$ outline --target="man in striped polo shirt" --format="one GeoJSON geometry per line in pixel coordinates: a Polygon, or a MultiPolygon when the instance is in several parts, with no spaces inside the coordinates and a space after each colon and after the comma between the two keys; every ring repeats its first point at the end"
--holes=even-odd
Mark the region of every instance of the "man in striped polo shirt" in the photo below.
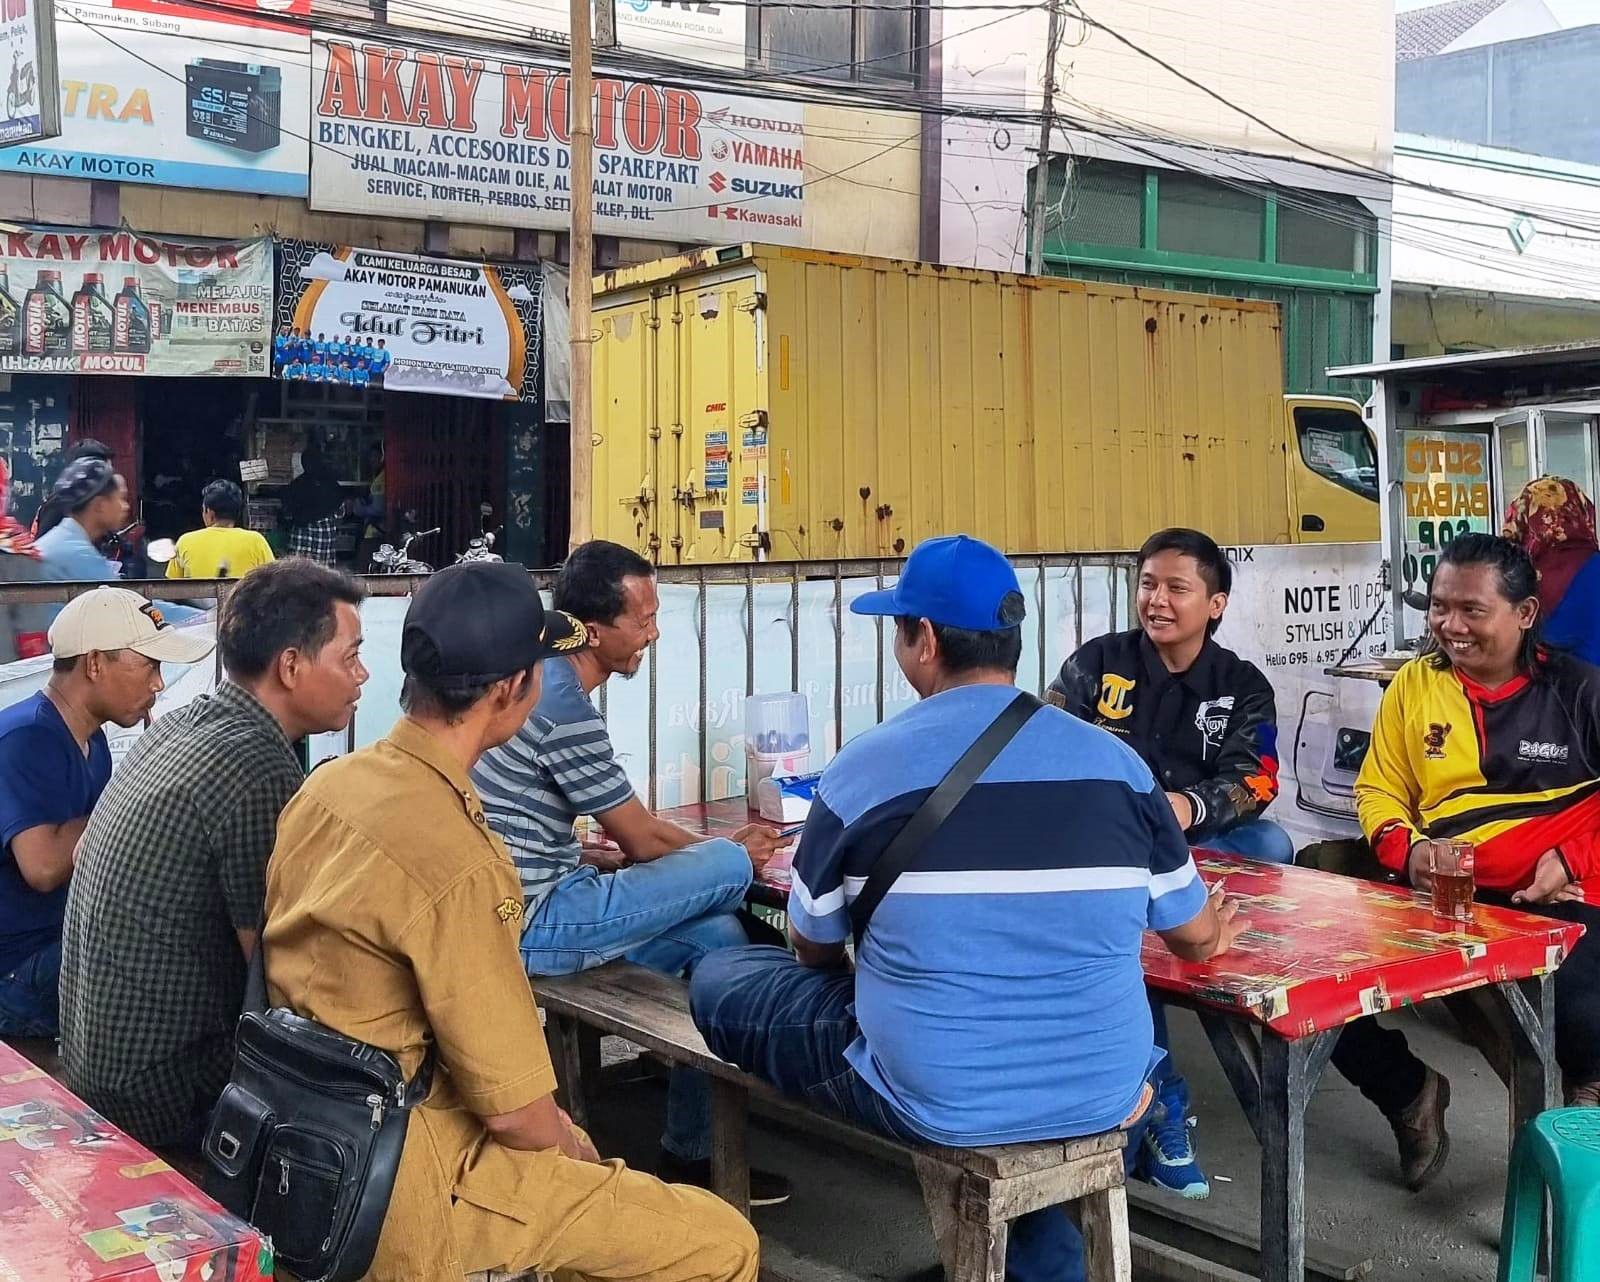
{"type": "MultiPolygon", "coordinates": [[[[591,696],[612,675],[636,675],[649,645],[657,639],[658,595],[652,565],[622,545],[596,540],[572,551],[552,593],[555,606],[585,625],[588,647],[544,661],[541,698],[521,731],[509,742],[486,753],[472,774],[489,824],[505,843],[519,872],[526,900],[521,950],[526,968],[533,975],[571,974],[622,957],[675,976],[689,975],[708,952],[749,943],[738,913],[754,873],[785,843],[766,825],[749,825],[728,839],[706,839],[651,813],[634,793],[591,696]],[[620,850],[614,861],[583,853],[574,828],[578,815],[595,817],[620,850]]],[[[671,1078],[658,1174],[670,1182],[710,1186],[710,1084],[703,1074],[676,1068],[671,1078]]],[[[752,1205],[770,1205],[788,1199],[788,1183],[774,1174],[751,1171],[752,1205]]]]}
{"type": "MultiPolygon", "coordinates": [[[[1133,1125],[1148,1102],[1156,1051],[1140,959],[1143,931],[1154,928],[1178,956],[1201,961],[1225,951],[1240,929],[1235,912],[1205,892],[1170,804],[1140,757],[1108,734],[1052,707],[1039,707],[928,839],[877,905],[849,967],[850,910],[889,844],[965,752],[1013,701],[1025,605],[1013,569],[998,551],[965,535],[925,542],[911,555],[895,587],[857,598],[853,612],[895,618],[895,658],[922,701],[848,743],[826,768],[797,850],[789,908],[794,954],[772,947],[724,950],[705,959],[691,980],[691,1011],[713,1052],[797,1095],[903,1140],[970,1146],[1077,1137],[1133,1125]]],[[[1014,1282],[1076,1282],[1083,1277],[1082,1240],[1061,1207],[1022,1216],[1011,1226],[1006,1275],[1014,1282]]]]}

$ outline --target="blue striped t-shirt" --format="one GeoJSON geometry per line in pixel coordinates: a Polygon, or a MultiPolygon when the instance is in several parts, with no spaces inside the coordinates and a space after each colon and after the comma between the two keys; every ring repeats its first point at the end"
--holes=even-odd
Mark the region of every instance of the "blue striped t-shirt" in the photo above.
{"type": "Polygon", "coordinates": [[[632,798],[634,791],[613,750],[604,721],[581,686],[571,660],[557,655],[543,661],[541,697],[526,723],[513,739],[485,754],[471,775],[483,803],[486,820],[507,846],[523,885],[528,918],[559,881],[579,867],[581,851],[574,827],[578,815],[599,816],[632,798]]]}
{"type": "MultiPolygon", "coordinates": [[[[912,1128],[934,1142],[963,1146],[1064,1138],[1114,1129],[1134,1110],[1152,1058],[1152,1026],[1139,958],[1144,930],[1179,927],[1204,909],[1205,892],[1171,808],[1142,761],[1112,735],[1046,706],[1011,741],[881,900],[856,960],[856,1012],[861,1032],[846,1058],[912,1128]]],[[[888,843],[976,738],[1016,695],[1011,686],[967,685],[929,697],[847,744],[824,771],[794,861],[789,909],[794,930],[815,943],[842,943],[849,934],[848,908],[888,843]]]]}

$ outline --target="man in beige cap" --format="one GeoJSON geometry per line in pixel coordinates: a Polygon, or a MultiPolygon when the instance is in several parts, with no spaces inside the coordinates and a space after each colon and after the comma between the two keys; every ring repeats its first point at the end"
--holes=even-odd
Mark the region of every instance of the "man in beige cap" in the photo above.
{"type": "Polygon", "coordinates": [[[212,641],[174,629],[139,595],[121,588],[101,587],[77,597],[60,612],[48,634],[55,663],[45,690],[0,712],[0,1036],[45,1037],[56,1035],[62,926],[75,847],[112,772],[104,723],[130,728],[147,716],[162,688],[161,662],[191,663],[211,653],[212,641]]]}

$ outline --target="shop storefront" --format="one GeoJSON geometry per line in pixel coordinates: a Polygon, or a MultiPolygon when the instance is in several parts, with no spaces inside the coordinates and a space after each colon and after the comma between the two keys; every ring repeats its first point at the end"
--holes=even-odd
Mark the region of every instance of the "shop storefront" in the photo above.
{"type": "Polygon", "coordinates": [[[412,555],[435,565],[450,563],[480,532],[493,532],[500,555],[529,564],[546,563],[549,475],[540,410],[541,276],[539,265],[496,265],[287,240],[277,243],[277,336],[271,400],[254,419],[251,441],[252,513],[263,522],[272,521],[303,450],[315,444],[354,501],[337,539],[341,555],[365,571],[375,543],[437,528],[412,544],[412,555]]]}
{"type": "Polygon", "coordinates": [[[129,231],[38,226],[0,234],[0,445],[13,475],[12,500],[19,516],[30,518],[60,468],[62,456],[72,441],[91,436],[111,446],[152,537],[170,536],[197,523],[199,490],[210,476],[235,474],[249,408],[268,384],[272,322],[272,245],[268,239],[222,241],[146,235],[129,231]]]}
{"type": "Polygon", "coordinates": [[[248,520],[280,548],[288,545],[281,500],[309,445],[321,451],[349,500],[336,540],[341,564],[364,573],[379,543],[438,528],[411,548],[414,556],[435,565],[450,563],[480,532],[494,532],[497,552],[529,564],[544,563],[561,505],[550,501],[563,469],[547,456],[541,413],[541,275],[539,266],[501,266],[271,239],[212,241],[79,228],[31,227],[0,235],[0,449],[11,466],[13,511],[29,520],[75,441],[91,436],[111,446],[147,540],[174,538],[199,525],[201,490],[215,477],[240,480],[250,497],[248,520]]]}

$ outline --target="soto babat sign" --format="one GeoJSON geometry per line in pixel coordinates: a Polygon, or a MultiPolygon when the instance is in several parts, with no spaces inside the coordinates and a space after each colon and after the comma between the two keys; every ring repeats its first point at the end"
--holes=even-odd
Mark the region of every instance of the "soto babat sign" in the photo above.
{"type": "Polygon", "coordinates": [[[535,399],[539,372],[541,275],[537,264],[524,268],[293,241],[280,241],[278,316],[281,331],[293,329],[315,341],[375,348],[380,338],[388,358],[381,382],[385,391],[408,391],[504,400],[535,399]]]}
{"type": "MultiPolygon", "coordinates": [[[[571,203],[567,72],[559,67],[448,53],[320,33],[313,36],[311,205],[323,210],[532,228],[565,229],[571,203]]],[[[804,243],[804,108],[802,104],[741,98],[599,74],[595,78],[594,224],[596,233],[695,242],[727,242],[753,238],[784,244],[804,243]]]]}
{"type": "Polygon", "coordinates": [[[1404,553],[1401,574],[1403,588],[1426,593],[1441,551],[1457,536],[1472,533],[1489,533],[1494,529],[1490,485],[1491,448],[1488,436],[1471,432],[1405,430],[1401,435],[1403,449],[1404,553]]]}
{"type": "Polygon", "coordinates": [[[0,233],[0,372],[157,375],[265,375],[269,372],[272,313],[272,252],[270,240],[216,241],[50,227],[26,227],[0,233]]]}

